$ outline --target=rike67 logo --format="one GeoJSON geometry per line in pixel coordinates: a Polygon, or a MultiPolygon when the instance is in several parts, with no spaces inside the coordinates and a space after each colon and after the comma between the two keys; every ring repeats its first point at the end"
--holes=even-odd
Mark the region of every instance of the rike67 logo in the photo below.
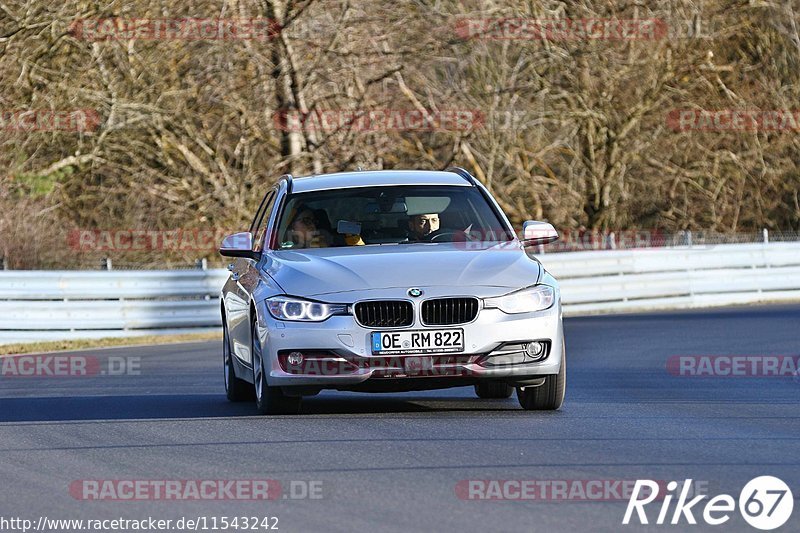
{"type": "MultiPolygon", "coordinates": [[[[750,526],[762,530],[773,530],[785,524],[791,516],[794,502],[791,490],[781,479],[771,476],[760,476],[749,481],[742,490],[738,499],[738,509],[743,518],[750,526]]],[[[689,500],[689,489],[692,484],[690,480],[685,480],[678,495],[679,484],[675,481],[670,481],[667,485],[667,493],[661,502],[655,524],[686,524],[697,525],[697,520],[694,513],[698,513],[706,524],[715,526],[724,524],[730,520],[737,507],[737,503],[733,496],[726,494],[720,494],[709,499],[704,506],[698,505],[709,495],[698,495],[689,500]],[[677,502],[669,518],[671,503],[677,494],[677,502]]],[[[635,514],[640,524],[647,525],[652,518],[647,515],[645,507],[656,500],[659,494],[659,484],[652,480],[637,480],[630,498],[622,523],[628,525],[635,514]]]]}

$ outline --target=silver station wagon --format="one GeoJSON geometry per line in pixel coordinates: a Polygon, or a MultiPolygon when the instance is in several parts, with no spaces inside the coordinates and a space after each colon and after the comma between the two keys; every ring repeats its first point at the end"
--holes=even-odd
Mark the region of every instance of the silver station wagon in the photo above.
{"type": "Polygon", "coordinates": [[[479,398],[509,398],[515,389],[521,407],[528,410],[557,410],[564,400],[566,371],[559,284],[526,249],[554,241],[559,237],[550,223],[526,221],[519,236],[487,189],[462,168],[443,171],[358,171],[294,178],[286,174],[266,193],[248,231],[225,237],[219,253],[232,259],[229,278],[222,289],[223,357],[226,394],[231,401],[254,400],[261,414],[298,413],[303,396],[316,395],[323,389],[369,392],[393,392],[472,386],[479,398]]]}

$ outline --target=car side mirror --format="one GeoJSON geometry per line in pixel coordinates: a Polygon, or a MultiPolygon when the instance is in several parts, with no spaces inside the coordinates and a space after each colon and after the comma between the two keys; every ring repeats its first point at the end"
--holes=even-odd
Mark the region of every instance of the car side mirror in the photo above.
{"type": "Polygon", "coordinates": [[[559,238],[558,234],[554,227],[549,223],[538,221],[529,220],[524,222],[523,225],[521,241],[525,246],[547,244],[555,241],[559,238]]]}
{"type": "Polygon", "coordinates": [[[219,250],[220,255],[227,257],[239,257],[257,260],[261,257],[261,252],[253,251],[253,235],[249,232],[240,232],[226,236],[223,240],[219,250]]]}

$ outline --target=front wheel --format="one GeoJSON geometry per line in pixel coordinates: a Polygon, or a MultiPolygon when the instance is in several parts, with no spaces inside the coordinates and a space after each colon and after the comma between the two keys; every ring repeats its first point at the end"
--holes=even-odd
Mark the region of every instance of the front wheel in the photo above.
{"type": "Polygon", "coordinates": [[[287,414],[299,414],[302,397],[292,397],[284,395],[280,387],[269,386],[266,379],[266,367],[264,363],[264,356],[257,330],[257,324],[254,319],[252,330],[252,357],[254,373],[254,383],[257,409],[260,414],[268,415],[287,414]]]}
{"type": "Polygon", "coordinates": [[[565,349],[562,343],[562,349],[560,370],[558,374],[545,376],[543,385],[533,387],[517,387],[517,398],[522,408],[526,410],[557,410],[562,406],[565,395],[566,383],[566,366],[565,349]]]}

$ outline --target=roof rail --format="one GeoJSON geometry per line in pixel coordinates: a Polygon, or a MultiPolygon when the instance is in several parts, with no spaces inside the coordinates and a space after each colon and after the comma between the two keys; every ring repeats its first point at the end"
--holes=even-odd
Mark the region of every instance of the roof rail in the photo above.
{"type": "Polygon", "coordinates": [[[446,172],[452,172],[457,174],[463,178],[468,182],[474,186],[477,185],[475,178],[466,170],[461,167],[453,166],[445,169],[446,172]]]}
{"type": "Polygon", "coordinates": [[[286,180],[287,184],[287,194],[291,194],[292,190],[293,182],[293,176],[289,173],[283,175],[279,178],[279,182],[281,180],[286,180]]]}

